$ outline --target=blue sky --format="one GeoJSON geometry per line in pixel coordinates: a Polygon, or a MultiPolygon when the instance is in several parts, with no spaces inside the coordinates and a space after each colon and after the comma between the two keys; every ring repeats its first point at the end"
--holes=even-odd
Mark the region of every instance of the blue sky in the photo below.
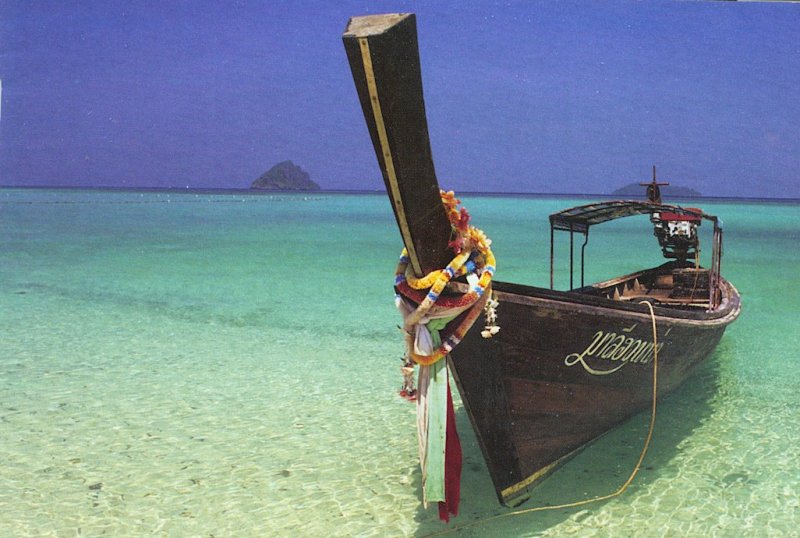
{"type": "Polygon", "coordinates": [[[75,185],[243,188],[275,163],[291,158],[326,189],[383,189],[340,38],[349,16],[396,11],[417,13],[424,84],[434,158],[441,185],[463,191],[606,193],[630,182],[649,179],[652,164],[659,166],[659,177],[712,196],[800,197],[800,5],[783,3],[571,1],[480,2],[268,1],[211,2],[203,0],[168,2],[125,0],[69,2],[0,0],[0,78],[2,82],[2,115],[0,119],[0,185],[75,185]]]}

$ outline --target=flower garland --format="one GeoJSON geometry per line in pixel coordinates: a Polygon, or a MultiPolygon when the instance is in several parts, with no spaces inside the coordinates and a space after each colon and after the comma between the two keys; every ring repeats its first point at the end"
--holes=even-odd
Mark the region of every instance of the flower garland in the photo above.
{"type": "Polygon", "coordinates": [[[442,359],[458,344],[475,321],[484,305],[487,307],[486,314],[487,326],[481,334],[487,339],[498,332],[495,309],[499,303],[493,299],[480,301],[490,286],[496,267],[495,257],[490,247],[491,241],[481,230],[469,225],[470,215],[464,207],[459,208],[460,200],[455,197],[453,191],[441,191],[441,198],[451,225],[454,237],[448,245],[456,254],[452,261],[443,269],[434,271],[418,279],[410,271],[407,249],[403,249],[395,273],[395,287],[399,294],[407,297],[419,305],[404,320],[409,355],[414,362],[421,365],[431,365],[442,359]],[[413,336],[413,327],[428,314],[433,306],[451,309],[462,309],[477,306],[479,301],[481,308],[472,308],[459,324],[431,355],[421,355],[414,353],[413,336]],[[452,278],[465,275],[479,275],[478,281],[471,285],[467,293],[457,297],[441,297],[442,292],[452,278]]]}
{"type": "Polygon", "coordinates": [[[419,278],[410,271],[408,252],[403,249],[395,274],[396,303],[404,318],[406,352],[402,370],[404,382],[400,395],[417,403],[417,424],[422,476],[423,502],[438,501],[440,518],[447,522],[450,514],[458,515],[462,458],[450,391],[447,361],[441,362],[463,339],[483,310],[486,315],[486,327],[480,334],[485,338],[490,338],[499,331],[495,310],[498,304],[491,296],[491,281],[497,264],[490,247],[491,242],[482,231],[469,225],[470,216],[453,193],[441,191],[441,198],[452,229],[452,235],[448,245],[456,255],[446,267],[419,278]],[[466,276],[469,286],[468,291],[459,296],[443,293],[448,283],[457,276],[466,276]],[[419,393],[414,386],[415,362],[419,367],[419,393]]]}

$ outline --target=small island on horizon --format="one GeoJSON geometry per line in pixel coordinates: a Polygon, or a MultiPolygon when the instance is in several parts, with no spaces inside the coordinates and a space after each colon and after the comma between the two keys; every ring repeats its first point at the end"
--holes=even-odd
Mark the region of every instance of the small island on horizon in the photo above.
{"type": "Polygon", "coordinates": [[[289,191],[315,191],[320,190],[320,186],[309,177],[311,176],[299,166],[294,164],[290,159],[279,163],[275,165],[257,179],[251,185],[251,189],[262,190],[289,191]]]}

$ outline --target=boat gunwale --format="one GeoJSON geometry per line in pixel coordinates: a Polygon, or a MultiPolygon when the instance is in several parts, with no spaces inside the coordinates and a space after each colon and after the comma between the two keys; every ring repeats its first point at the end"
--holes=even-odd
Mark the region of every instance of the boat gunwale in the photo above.
{"type": "MultiPolygon", "coordinates": [[[[492,286],[492,291],[501,303],[505,301],[530,306],[543,305],[564,311],[574,311],[576,307],[586,312],[592,312],[599,315],[606,315],[630,317],[634,316],[650,321],[650,313],[646,305],[635,302],[624,302],[599,296],[594,296],[572,291],[562,291],[522,284],[494,280],[492,286]]],[[[720,283],[724,291],[721,307],[712,311],[671,308],[653,301],[654,312],[658,320],[687,325],[701,325],[706,326],[727,325],[739,316],[741,309],[740,293],[727,279],[721,278],[720,283]]],[[[454,282],[453,287],[459,290],[466,285],[454,282]]]]}

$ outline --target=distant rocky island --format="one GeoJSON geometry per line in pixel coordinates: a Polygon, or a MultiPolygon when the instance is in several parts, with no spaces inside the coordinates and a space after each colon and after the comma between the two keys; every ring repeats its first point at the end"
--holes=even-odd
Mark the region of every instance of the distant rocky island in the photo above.
{"type": "Polygon", "coordinates": [[[311,179],[309,174],[300,167],[294,164],[290,159],[277,164],[271,168],[251,184],[251,189],[283,191],[313,191],[320,190],[320,186],[311,179]]]}
{"type": "MultiPolygon", "coordinates": [[[[703,195],[699,192],[689,187],[675,186],[670,185],[660,187],[661,192],[663,197],[668,199],[672,198],[689,197],[699,197],[703,195]]],[[[612,192],[613,196],[631,197],[644,198],[646,195],[646,187],[642,186],[638,183],[631,183],[612,192]]]]}

